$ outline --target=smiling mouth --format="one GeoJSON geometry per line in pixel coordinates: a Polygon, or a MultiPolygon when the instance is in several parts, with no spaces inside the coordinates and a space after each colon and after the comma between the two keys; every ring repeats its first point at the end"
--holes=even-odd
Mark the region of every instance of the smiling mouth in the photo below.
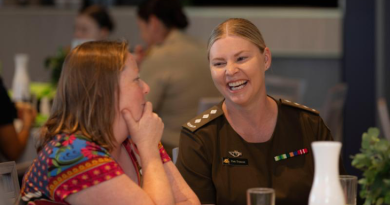
{"type": "Polygon", "coordinates": [[[233,91],[239,90],[245,87],[248,81],[246,80],[242,80],[238,81],[229,83],[228,84],[229,89],[233,91]]]}

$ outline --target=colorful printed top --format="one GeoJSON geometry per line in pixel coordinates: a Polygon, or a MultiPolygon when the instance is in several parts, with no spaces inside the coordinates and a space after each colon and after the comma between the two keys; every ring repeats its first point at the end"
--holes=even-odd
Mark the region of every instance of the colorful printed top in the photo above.
{"type": "MultiPolygon", "coordinates": [[[[46,144],[40,152],[27,173],[24,177],[21,191],[22,201],[29,201],[29,204],[37,204],[50,202],[60,202],[58,204],[68,204],[64,199],[71,194],[95,185],[118,176],[124,174],[123,170],[111,156],[108,151],[87,137],[80,135],[73,135],[59,134],[46,144]]],[[[129,139],[123,143],[126,148],[138,174],[138,184],[140,184],[140,179],[139,168],[135,153],[135,146],[129,139]]]]}

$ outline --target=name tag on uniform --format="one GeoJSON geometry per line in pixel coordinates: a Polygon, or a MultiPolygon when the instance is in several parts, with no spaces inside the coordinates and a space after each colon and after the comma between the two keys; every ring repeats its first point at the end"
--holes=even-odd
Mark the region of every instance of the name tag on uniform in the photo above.
{"type": "Polygon", "coordinates": [[[248,165],[248,159],[240,158],[235,158],[223,157],[222,160],[222,164],[225,165],[241,166],[248,165]]]}

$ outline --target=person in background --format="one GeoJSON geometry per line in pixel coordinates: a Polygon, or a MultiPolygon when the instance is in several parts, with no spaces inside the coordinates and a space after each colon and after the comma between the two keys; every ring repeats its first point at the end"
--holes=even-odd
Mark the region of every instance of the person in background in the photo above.
{"type": "Polygon", "coordinates": [[[81,9],[75,20],[74,34],[74,38],[72,42],[72,48],[73,48],[80,44],[84,42],[95,40],[104,40],[108,39],[109,35],[114,31],[115,25],[107,10],[103,7],[98,5],[92,5],[81,9]]]}
{"type": "Polygon", "coordinates": [[[138,6],[137,15],[137,21],[141,36],[147,47],[146,52],[142,52],[142,50],[139,46],[134,49],[140,64],[141,76],[152,89],[147,98],[154,104],[154,110],[163,119],[165,126],[165,130],[163,135],[162,142],[170,154],[173,147],[178,147],[181,126],[186,120],[197,113],[198,104],[201,97],[214,97],[220,95],[213,85],[208,69],[208,63],[206,59],[206,46],[181,31],[188,26],[187,18],[179,1],[177,0],[145,0],[138,6]]]}
{"type": "Polygon", "coordinates": [[[71,44],[65,47],[56,55],[47,57],[45,61],[45,66],[51,70],[51,78],[53,84],[57,84],[60,76],[63,63],[66,56],[70,51],[72,49],[81,44],[85,42],[99,40],[107,40],[109,36],[114,30],[115,26],[113,21],[108,12],[104,7],[97,5],[89,5],[89,4],[81,9],[75,20],[73,39],[72,38],[71,44]]]}
{"type": "MultiPolygon", "coordinates": [[[[255,187],[270,187],[276,191],[276,205],[307,204],[314,176],[314,162],[311,143],[320,140],[325,141],[332,140],[331,134],[316,110],[300,104],[281,99],[277,100],[267,95],[264,80],[266,71],[270,68],[272,59],[270,50],[266,45],[260,32],[255,25],[245,19],[230,19],[218,25],[213,31],[209,39],[208,50],[208,55],[211,74],[215,84],[225,99],[218,105],[213,107],[199,116],[194,118],[183,125],[180,142],[180,150],[177,163],[177,167],[187,182],[197,195],[202,204],[246,204],[246,190],[255,187]]],[[[342,163],[340,162],[341,173],[345,173],[342,163]]]]}
{"type": "Polygon", "coordinates": [[[1,77],[0,78],[0,100],[1,104],[0,109],[1,109],[0,126],[0,161],[16,161],[20,157],[24,150],[27,144],[30,134],[31,129],[34,124],[35,120],[37,114],[35,109],[31,105],[27,103],[17,103],[15,107],[14,103],[10,99],[1,77]],[[21,131],[17,132],[14,125],[14,118],[19,118],[22,122],[22,126],[21,131]]]}
{"type": "Polygon", "coordinates": [[[128,51],[128,45],[124,42],[94,41],[81,44],[70,52],[65,61],[52,108],[52,113],[42,130],[38,151],[38,156],[26,174],[23,181],[21,191],[22,200],[36,204],[183,204],[199,204],[197,197],[185,182],[160,143],[164,125],[158,115],[152,112],[152,104],[145,99],[145,95],[149,93],[149,87],[139,76],[139,70],[132,55],[128,51]]]}

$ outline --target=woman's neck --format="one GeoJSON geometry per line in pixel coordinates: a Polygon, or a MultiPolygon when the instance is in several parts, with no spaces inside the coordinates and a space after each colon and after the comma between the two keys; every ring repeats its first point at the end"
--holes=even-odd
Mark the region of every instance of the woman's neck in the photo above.
{"type": "Polygon", "coordinates": [[[127,138],[129,134],[127,126],[125,121],[121,115],[118,115],[114,120],[114,122],[112,126],[113,134],[115,139],[114,146],[116,148],[120,148],[122,144],[127,138]]]}
{"type": "Polygon", "coordinates": [[[265,95],[265,96],[254,102],[248,105],[242,106],[229,102],[225,101],[222,107],[227,120],[231,125],[234,130],[245,140],[249,142],[263,142],[268,141],[271,137],[273,133],[276,123],[278,111],[277,104],[273,99],[265,95]]]}
{"type": "Polygon", "coordinates": [[[114,159],[119,160],[121,155],[122,155],[122,146],[120,143],[119,145],[115,145],[114,149],[110,152],[111,155],[114,159]]]}
{"type": "Polygon", "coordinates": [[[161,26],[163,27],[159,30],[158,34],[154,35],[156,36],[155,39],[155,43],[153,44],[158,45],[163,44],[165,42],[169,35],[174,29],[175,28],[169,29],[164,26],[161,26]]]}

